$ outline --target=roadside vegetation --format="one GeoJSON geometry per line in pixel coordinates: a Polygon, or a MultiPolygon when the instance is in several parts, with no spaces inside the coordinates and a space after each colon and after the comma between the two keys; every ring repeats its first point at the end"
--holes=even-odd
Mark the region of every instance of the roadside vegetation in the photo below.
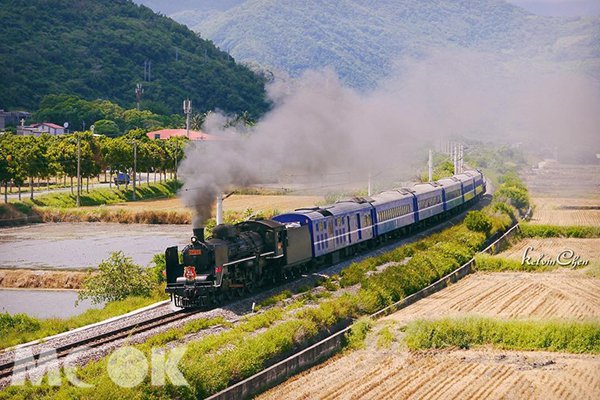
{"type": "Polygon", "coordinates": [[[467,349],[477,346],[491,345],[502,349],[513,350],[541,350],[559,352],[600,354],[600,323],[596,321],[585,322],[569,321],[504,320],[485,318],[457,318],[427,321],[423,320],[411,322],[407,327],[405,340],[409,349],[416,350],[454,348],[467,349]]]}

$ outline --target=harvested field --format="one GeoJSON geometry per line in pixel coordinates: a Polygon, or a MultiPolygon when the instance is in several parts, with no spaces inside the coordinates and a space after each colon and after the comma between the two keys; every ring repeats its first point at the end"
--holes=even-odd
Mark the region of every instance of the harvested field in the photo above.
{"type": "MultiPolygon", "coordinates": [[[[248,209],[253,209],[254,211],[265,210],[278,210],[281,212],[292,210],[297,208],[314,206],[315,204],[324,200],[323,197],[317,196],[268,195],[233,195],[224,200],[224,210],[242,212],[248,209]]],[[[190,210],[184,206],[179,198],[122,203],[114,205],[104,206],[108,209],[124,209],[133,211],[150,210],[190,212],[190,210]]]]}
{"type": "Polygon", "coordinates": [[[80,289],[84,279],[87,275],[87,272],[71,271],[30,270],[17,269],[19,270],[0,269],[0,287],[7,288],[33,288],[56,289],[80,289]]]}
{"type": "MultiPolygon", "coordinates": [[[[528,256],[533,260],[537,260],[543,255],[542,260],[555,260],[565,251],[570,250],[574,252],[574,256],[579,256],[581,260],[596,261],[600,261],[600,238],[583,239],[569,238],[528,238],[517,243],[507,250],[502,252],[497,256],[518,260],[522,260],[526,251],[528,256]]],[[[561,257],[566,261],[568,258],[561,257]]]]}
{"type": "Polygon", "coordinates": [[[467,276],[457,283],[385,318],[405,323],[411,320],[458,316],[475,315],[510,318],[555,318],[585,320],[590,319],[600,319],[600,280],[588,276],[581,271],[561,269],[544,273],[478,273],[467,276]]]}
{"type": "Polygon", "coordinates": [[[586,165],[560,164],[554,161],[548,160],[539,164],[538,168],[530,170],[524,177],[525,182],[531,194],[536,197],[581,198],[596,198],[600,197],[600,165],[596,165],[590,164],[586,165]]]}
{"type": "Polygon", "coordinates": [[[490,398],[543,399],[600,399],[600,357],[540,352],[512,352],[483,350],[422,352],[388,351],[370,349],[355,352],[347,356],[331,360],[306,372],[263,394],[258,399],[421,399],[486,399],[490,398]]]}
{"type": "Polygon", "coordinates": [[[600,197],[590,198],[569,198],[563,197],[559,198],[537,197],[533,197],[532,202],[536,206],[531,221],[532,224],[543,224],[564,226],[575,225],[600,226],[600,197]]]}

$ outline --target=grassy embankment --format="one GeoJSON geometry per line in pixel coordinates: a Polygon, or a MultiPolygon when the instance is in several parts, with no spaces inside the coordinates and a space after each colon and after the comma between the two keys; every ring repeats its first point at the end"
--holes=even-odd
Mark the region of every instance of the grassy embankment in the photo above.
{"type": "MultiPolygon", "coordinates": [[[[191,342],[179,366],[190,387],[151,387],[149,376],[139,388],[125,389],[113,384],[106,371],[107,358],[85,366],[79,375],[88,383],[95,385],[95,389],[83,389],[67,386],[52,388],[46,385],[39,387],[28,385],[22,388],[9,388],[6,394],[25,397],[44,395],[62,397],[80,396],[98,398],[144,395],[160,398],[193,398],[204,397],[257,372],[273,361],[282,357],[341,321],[370,314],[421,289],[455,269],[484,247],[487,240],[510,225],[512,213],[492,205],[475,214],[475,221],[488,221],[482,228],[469,228],[463,223],[419,241],[376,257],[352,264],[342,272],[340,279],[328,279],[326,295],[315,296],[312,292],[303,293],[290,301],[288,292],[273,301],[289,302],[283,306],[276,305],[245,318],[244,322],[223,332],[206,336],[202,340],[191,342]],[[376,273],[378,266],[388,263],[388,268],[376,273]]],[[[189,326],[170,330],[137,347],[149,356],[151,346],[160,346],[202,329],[189,326]]],[[[368,329],[368,322],[364,321],[354,328],[348,338],[350,347],[358,348],[368,329]]]]}

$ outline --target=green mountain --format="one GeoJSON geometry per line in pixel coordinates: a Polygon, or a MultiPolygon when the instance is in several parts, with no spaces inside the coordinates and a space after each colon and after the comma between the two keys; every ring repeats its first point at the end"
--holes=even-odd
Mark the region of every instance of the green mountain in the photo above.
{"type": "Polygon", "coordinates": [[[114,101],[127,108],[135,107],[135,89],[137,82],[143,85],[142,107],[161,114],[182,112],[182,100],[188,97],[192,100],[194,111],[210,110],[216,108],[233,113],[248,111],[253,117],[262,114],[268,107],[265,95],[264,79],[238,63],[228,54],[216,48],[212,42],[202,39],[186,27],[129,0],[2,0],[0,7],[0,108],[9,109],[22,108],[32,110],[37,109],[42,98],[48,94],[73,94],[90,100],[99,98],[114,101]]]}
{"type": "MultiPolygon", "coordinates": [[[[389,72],[396,60],[404,56],[421,57],[433,48],[466,49],[492,53],[509,63],[521,63],[541,68],[579,69],[600,79],[600,18],[561,18],[537,16],[502,0],[379,0],[375,2],[368,0],[246,0],[236,6],[220,11],[213,9],[179,10],[173,17],[182,19],[192,28],[241,61],[251,62],[296,76],[307,69],[333,66],[346,83],[359,88],[371,87],[389,72]],[[199,22],[193,25],[194,14],[199,22]]],[[[165,1],[154,0],[156,7],[165,1]]]]}

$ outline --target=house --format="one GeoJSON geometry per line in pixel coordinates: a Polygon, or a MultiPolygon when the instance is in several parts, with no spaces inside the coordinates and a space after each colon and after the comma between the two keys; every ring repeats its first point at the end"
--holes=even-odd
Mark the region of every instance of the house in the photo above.
{"type": "Polygon", "coordinates": [[[44,122],[45,123],[32,124],[31,127],[35,128],[41,132],[44,133],[48,133],[52,135],[57,135],[64,134],[66,129],[62,126],[56,124],[44,122]]]}
{"type": "MultiPolygon", "coordinates": [[[[147,135],[150,139],[156,139],[165,140],[171,137],[176,136],[187,136],[187,132],[186,129],[163,129],[158,131],[148,132],[147,135]]],[[[227,139],[222,137],[208,134],[201,131],[189,130],[189,139],[195,141],[222,141],[227,139]]]]}
{"type": "Polygon", "coordinates": [[[60,135],[65,133],[65,128],[59,125],[51,123],[45,122],[43,123],[38,123],[27,126],[23,124],[17,127],[17,134],[22,135],[30,135],[39,136],[44,133],[47,133],[51,135],[60,135]]]}

